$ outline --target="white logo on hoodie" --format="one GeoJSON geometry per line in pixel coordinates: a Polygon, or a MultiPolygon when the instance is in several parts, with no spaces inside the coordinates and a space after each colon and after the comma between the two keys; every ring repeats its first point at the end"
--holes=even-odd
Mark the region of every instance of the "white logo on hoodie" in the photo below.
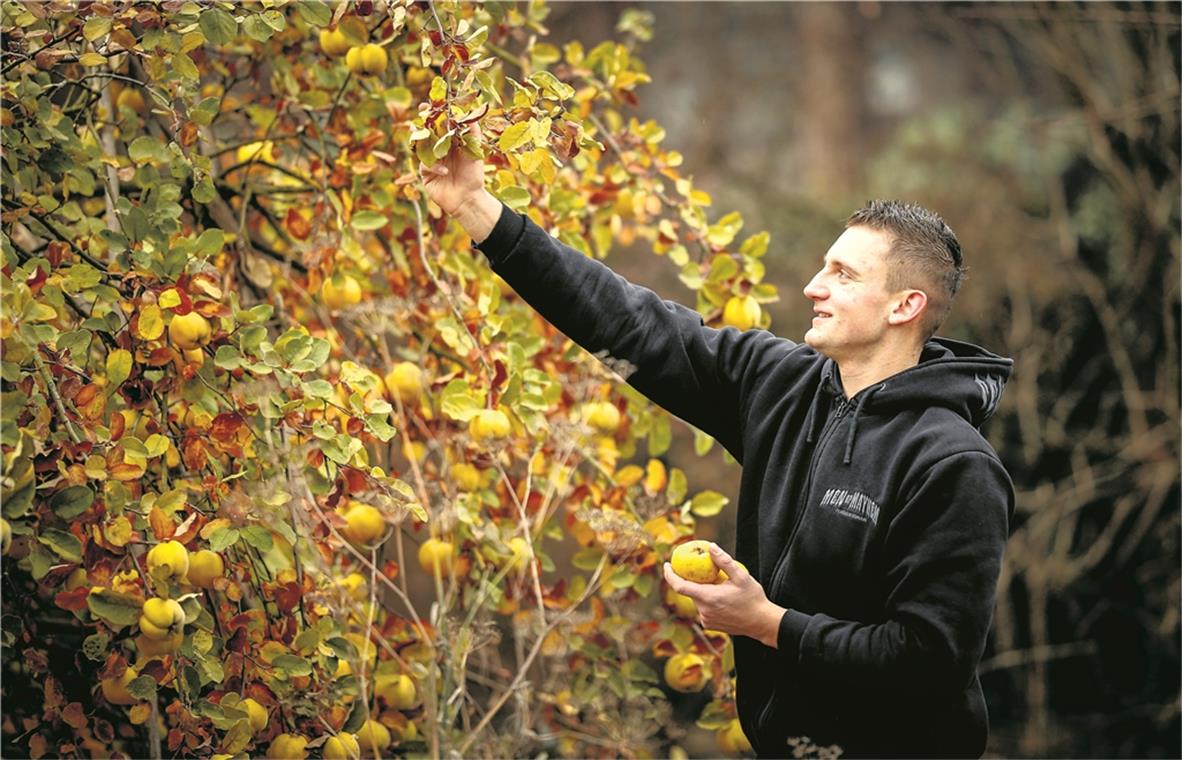
{"type": "Polygon", "coordinates": [[[841,515],[855,519],[861,522],[868,522],[876,526],[879,515],[880,508],[878,503],[865,494],[857,491],[833,488],[827,490],[821,501],[821,506],[829,507],[841,515]]]}
{"type": "Polygon", "coordinates": [[[1000,378],[988,376],[975,375],[974,380],[981,393],[984,418],[992,416],[1000,400],[1003,388],[1003,384],[1000,378]]]}

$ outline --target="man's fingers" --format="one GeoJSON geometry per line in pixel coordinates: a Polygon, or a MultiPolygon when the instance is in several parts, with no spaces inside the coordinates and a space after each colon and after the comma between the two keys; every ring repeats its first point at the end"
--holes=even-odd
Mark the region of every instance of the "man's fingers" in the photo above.
{"type": "Polygon", "coordinates": [[[716,544],[710,543],[710,550],[712,559],[717,567],[726,572],[730,578],[734,578],[736,573],[740,568],[730,555],[726,553],[723,549],[716,544]]]}

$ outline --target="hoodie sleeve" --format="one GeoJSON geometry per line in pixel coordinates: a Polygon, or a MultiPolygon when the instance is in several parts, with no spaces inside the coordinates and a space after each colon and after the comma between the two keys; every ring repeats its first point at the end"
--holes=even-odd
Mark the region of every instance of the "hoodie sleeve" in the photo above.
{"type": "Polygon", "coordinates": [[[788,671],[802,671],[862,687],[914,690],[923,693],[958,691],[966,687],[974,676],[984,648],[995,601],[996,587],[1014,503],[1012,485],[1001,463],[992,454],[974,451],[954,454],[935,463],[921,477],[890,526],[884,546],[887,597],[884,623],[868,624],[790,610],[782,616],[778,638],[778,657],[788,671]]]}
{"type": "Polygon", "coordinates": [[[661,299],[651,290],[632,284],[601,263],[556,240],[527,218],[504,208],[490,236],[477,246],[489,259],[492,269],[508,282],[520,296],[566,336],[616,369],[634,388],[665,409],[712,436],[742,462],[742,422],[745,417],[745,402],[760,367],[797,345],[762,330],[739,331],[730,327],[718,330],[706,326],[700,314],[677,303],[661,299]]]}

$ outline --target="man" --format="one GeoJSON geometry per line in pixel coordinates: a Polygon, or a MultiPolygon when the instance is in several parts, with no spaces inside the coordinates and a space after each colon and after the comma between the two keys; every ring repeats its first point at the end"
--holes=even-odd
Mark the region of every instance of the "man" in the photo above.
{"type": "Polygon", "coordinates": [[[959,242],[940,217],[916,206],[876,201],[853,215],[805,290],[815,316],[802,345],[759,330],[709,329],[698,313],[629,283],[603,265],[556,241],[525,217],[511,212],[485,190],[482,163],[457,150],[427,180],[429,196],[467,231],[499,275],[556,327],[589,351],[604,352],[636,368],[627,381],[653,401],[718,439],[743,466],[735,554],[750,573],[715,545],[712,556],[731,580],[715,586],[685,582],[665,566],[666,582],[696,601],[703,626],[734,634],[739,718],[760,756],[789,756],[788,739],[807,735],[816,745],[838,744],[846,756],[981,756],[987,739],[987,714],[976,669],[986,641],[1013,501],[1012,484],[993,450],[976,429],[995,409],[1012,363],[968,344],[931,338],[951,305],[963,272],[959,242]]]}

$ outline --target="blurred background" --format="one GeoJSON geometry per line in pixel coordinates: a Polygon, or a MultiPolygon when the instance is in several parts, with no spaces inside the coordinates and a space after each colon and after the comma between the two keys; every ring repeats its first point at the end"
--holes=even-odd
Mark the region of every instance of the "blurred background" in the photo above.
{"type": "MultiPolygon", "coordinates": [[[[871,198],[899,198],[937,209],[958,233],[971,271],[942,334],[983,345],[1017,363],[1001,409],[984,429],[1015,481],[1018,497],[989,647],[980,668],[993,722],[988,757],[1182,757],[1180,629],[1180,246],[1179,128],[1180,4],[861,3],[556,3],[547,22],[554,43],[578,38],[588,47],[615,37],[622,14],[654,82],[641,89],[635,117],[656,119],[667,131],[666,145],[685,154],[683,172],[713,196],[717,215],[738,209],[746,221],[744,236],[765,228],[772,236],[767,278],[780,288],[781,302],[770,307],[775,332],[799,340],[812,313],[801,291],[849,213],[871,198]]],[[[692,486],[737,495],[738,471],[715,449],[703,462],[694,458],[691,435],[682,428],[669,460],[691,472],[692,486]]],[[[640,249],[613,252],[609,264],[672,299],[693,303],[669,262],[640,249]]],[[[733,543],[733,509],[713,522],[724,547],[733,543]]]]}

